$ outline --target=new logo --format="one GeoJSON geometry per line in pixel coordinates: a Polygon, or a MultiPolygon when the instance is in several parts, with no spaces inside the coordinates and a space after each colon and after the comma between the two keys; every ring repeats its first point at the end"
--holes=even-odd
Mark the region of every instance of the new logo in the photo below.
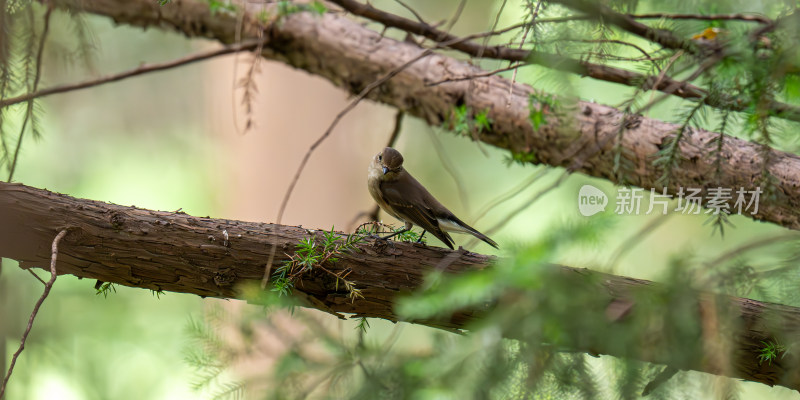
{"type": "Polygon", "coordinates": [[[608,198],[604,192],[597,188],[591,185],[585,185],[580,188],[578,196],[578,208],[580,213],[584,216],[591,216],[605,210],[608,203],[608,198]]]}

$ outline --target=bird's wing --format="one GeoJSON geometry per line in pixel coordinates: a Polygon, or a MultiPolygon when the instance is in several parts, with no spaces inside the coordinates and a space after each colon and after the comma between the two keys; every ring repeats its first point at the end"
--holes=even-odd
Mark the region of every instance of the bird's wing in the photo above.
{"type": "Polygon", "coordinates": [[[402,194],[391,182],[384,182],[382,185],[382,192],[384,201],[393,207],[399,216],[406,220],[427,230],[432,231],[438,229],[438,222],[431,209],[416,199],[408,198],[408,194],[402,194]]]}
{"type": "Polygon", "coordinates": [[[383,200],[392,207],[396,214],[404,220],[418,226],[434,235],[451,248],[453,248],[453,241],[451,237],[439,227],[439,223],[433,211],[420,196],[414,196],[410,199],[408,191],[403,191],[405,195],[398,190],[396,182],[382,182],[381,189],[383,200]]]}

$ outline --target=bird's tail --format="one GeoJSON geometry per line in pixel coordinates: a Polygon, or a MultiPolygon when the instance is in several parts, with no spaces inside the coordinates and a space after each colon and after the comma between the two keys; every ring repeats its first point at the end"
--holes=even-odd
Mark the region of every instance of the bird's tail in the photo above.
{"type": "Polygon", "coordinates": [[[479,232],[473,228],[467,227],[464,228],[469,228],[469,233],[470,233],[477,238],[484,241],[485,242],[496,249],[498,249],[501,247],[498,247],[496,242],[485,235],[479,232]]]}
{"type": "Polygon", "coordinates": [[[490,238],[480,232],[476,230],[473,229],[469,232],[473,235],[493,247],[497,249],[499,249],[499,245],[495,242],[490,238]]]}
{"type": "Polygon", "coordinates": [[[452,218],[438,220],[441,230],[457,232],[468,233],[485,242],[494,248],[499,249],[498,244],[488,237],[465,223],[459,219],[453,216],[452,218]]]}

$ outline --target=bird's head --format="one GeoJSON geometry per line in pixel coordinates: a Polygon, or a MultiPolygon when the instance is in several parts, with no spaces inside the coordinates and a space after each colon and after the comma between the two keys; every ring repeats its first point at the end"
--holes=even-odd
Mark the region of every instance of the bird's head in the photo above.
{"type": "Polygon", "coordinates": [[[382,180],[390,180],[396,177],[396,175],[403,170],[403,156],[396,150],[387,146],[386,148],[375,156],[372,163],[372,169],[373,169],[380,174],[382,180]]]}

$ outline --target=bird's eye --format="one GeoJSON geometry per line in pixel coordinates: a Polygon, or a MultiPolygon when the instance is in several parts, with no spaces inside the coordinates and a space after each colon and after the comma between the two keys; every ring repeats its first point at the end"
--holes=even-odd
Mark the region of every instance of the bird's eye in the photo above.
{"type": "Polygon", "coordinates": [[[378,155],[378,160],[381,161],[382,161],[382,155],[378,155]]]}

